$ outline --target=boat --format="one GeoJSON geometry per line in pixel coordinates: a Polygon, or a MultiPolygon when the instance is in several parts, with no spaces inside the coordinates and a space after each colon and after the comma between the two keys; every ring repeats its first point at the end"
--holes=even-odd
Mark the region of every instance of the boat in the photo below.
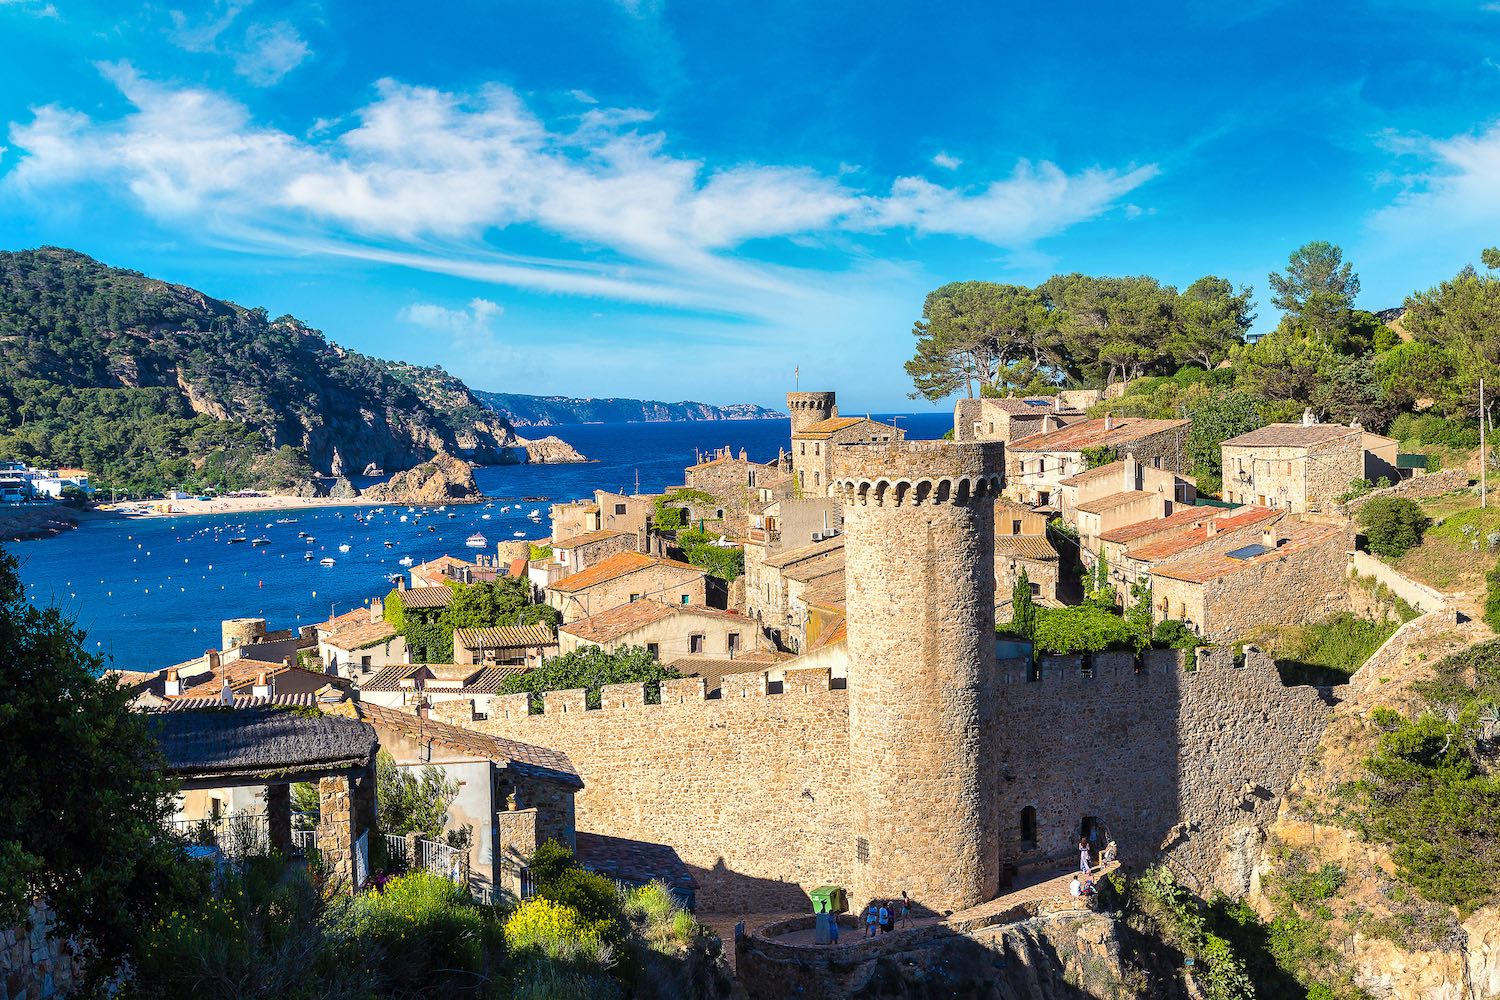
{"type": "Polygon", "coordinates": [[[348,553],[350,550],[350,545],[346,543],[338,545],[338,551],[341,553],[348,553]]]}
{"type": "Polygon", "coordinates": [[[237,544],[244,543],[248,541],[247,537],[243,536],[235,536],[228,539],[228,544],[237,544]]]}
{"type": "MultiPolygon", "coordinates": [[[[450,512],[446,515],[450,520],[457,517],[456,513],[450,512]]],[[[484,517],[488,518],[488,515],[484,515],[484,517]]]]}
{"type": "Polygon", "coordinates": [[[315,542],[315,538],[311,535],[307,535],[304,540],[307,544],[311,544],[315,542]]]}
{"type": "Polygon", "coordinates": [[[414,561],[411,556],[404,556],[398,560],[398,564],[404,566],[409,567],[413,565],[414,561]]]}
{"type": "Polygon", "coordinates": [[[304,561],[310,561],[314,559],[314,554],[309,550],[304,552],[304,561]]]}
{"type": "Polygon", "coordinates": [[[326,568],[335,566],[335,560],[331,557],[325,557],[319,561],[319,564],[326,568]]]}
{"type": "MultiPolygon", "coordinates": [[[[481,519],[487,520],[492,518],[490,514],[486,513],[486,514],[481,515],[481,519]]],[[[454,515],[450,515],[450,517],[452,516],[454,515]]]]}
{"type": "Polygon", "coordinates": [[[539,519],[541,515],[539,509],[533,509],[527,516],[532,519],[539,519]]]}
{"type": "Polygon", "coordinates": [[[392,584],[399,584],[404,578],[403,574],[396,573],[386,575],[386,581],[392,584]]]}
{"type": "Polygon", "coordinates": [[[400,516],[399,520],[404,523],[408,521],[408,516],[404,514],[400,516]]]}
{"type": "Polygon", "coordinates": [[[282,519],[277,519],[275,523],[280,524],[285,524],[296,523],[296,519],[284,518],[280,518],[282,519]]]}
{"type": "Polygon", "coordinates": [[[465,541],[466,546],[472,548],[486,548],[488,545],[488,540],[484,535],[477,533],[468,537],[465,541]]]}
{"type": "Polygon", "coordinates": [[[513,533],[513,537],[520,538],[525,538],[525,531],[517,531],[513,533]]]}
{"type": "Polygon", "coordinates": [[[257,546],[270,545],[271,539],[262,535],[251,540],[250,544],[253,546],[257,546]]]}
{"type": "Polygon", "coordinates": [[[393,541],[387,540],[383,543],[386,548],[392,548],[394,545],[393,541]]]}

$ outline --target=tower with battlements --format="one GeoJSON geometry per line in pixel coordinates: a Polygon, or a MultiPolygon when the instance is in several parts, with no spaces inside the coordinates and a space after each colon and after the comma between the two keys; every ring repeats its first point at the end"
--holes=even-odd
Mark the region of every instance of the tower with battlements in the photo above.
{"type": "Polygon", "coordinates": [[[900,441],[840,447],[834,457],[833,486],[844,507],[848,639],[850,784],[855,805],[851,900],[897,897],[904,889],[919,906],[938,911],[962,909],[989,900],[997,893],[1000,859],[995,723],[1001,691],[995,651],[993,505],[1002,485],[1003,458],[1000,446],[926,441],[900,441]]]}
{"type": "Polygon", "coordinates": [[[794,436],[806,426],[838,416],[835,393],[830,390],[825,392],[787,392],[787,405],[791,420],[791,431],[794,436]]]}

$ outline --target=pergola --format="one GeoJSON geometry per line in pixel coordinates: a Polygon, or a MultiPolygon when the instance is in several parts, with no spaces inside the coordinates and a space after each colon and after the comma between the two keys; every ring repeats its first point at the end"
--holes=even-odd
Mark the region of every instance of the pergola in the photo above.
{"type": "Polygon", "coordinates": [[[375,760],[379,745],[375,729],[366,723],[338,716],[316,716],[272,707],[237,709],[225,708],[168,712],[153,716],[152,724],[167,763],[166,771],[179,781],[183,790],[254,786],[265,787],[271,847],[288,852],[292,846],[290,785],[294,782],[315,782],[321,805],[316,845],[332,883],[349,892],[355,891],[354,846],[361,834],[376,826],[375,760]]]}

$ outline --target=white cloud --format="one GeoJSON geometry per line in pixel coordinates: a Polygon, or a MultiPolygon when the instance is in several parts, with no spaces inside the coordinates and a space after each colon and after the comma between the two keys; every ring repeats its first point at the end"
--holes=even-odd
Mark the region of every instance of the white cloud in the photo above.
{"type": "Polygon", "coordinates": [[[600,102],[587,92],[580,89],[574,89],[569,91],[570,96],[579,102],[590,105],[595,105],[600,102]]]}
{"type": "Polygon", "coordinates": [[[1405,239],[1425,240],[1440,234],[1472,233],[1475,239],[1493,243],[1495,229],[1500,227],[1500,120],[1475,131],[1443,139],[1389,135],[1381,136],[1381,146],[1395,155],[1422,161],[1416,172],[1388,172],[1384,177],[1402,185],[1402,190],[1388,207],[1374,214],[1370,221],[1373,229],[1405,239]]]}
{"type": "Polygon", "coordinates": [[[299,65],[311,54],[311,49],[292,25],[286,22],[277,22],[269,25],[254,25],[246,31],[242,47],[233,54],[235,71],[254,85],[271,87],[299,65]]]}
{"type": "Polygon", "coordinates": [[[9,9],[31,16],[50,19],[60,19],[60,12],[54,4],[45,0],[0,0],[0,9],[9,9]]]}
{"type": "MultiPolygon", "coordinates": [[[[1153,165],[1120,170],[1096,166],[1071,174],[1054,164],[1021,162],[1009,176],[973,187],[948,187],[915,177],[897,178],[886,191],[858,187],[852,174],[824,174],[807,167],[754,164],[713,166],[674,154],[646,110],[591,107],[562,129],[543,121],[509,88],[494,84],[465,95],[381,80],[369,105],[319,122],[305,138],[255,121],[243,105],[213,90],[145,80],[126,63],[100,66],[134,108],[120,119],[98,120],[53,105],[34,110],[32,119],[9,126],[14,164],[2,183],[36,195],[69,184],[101,184],[126,193],[155,218],[246,245],[377,260],[527,288],[690,306],[739,315],[789,307],[772,299],[817,295],[818,275],[753,260],[735,252],[750,240],[819,238],[825,249],[842,234],[899,230],[973,238],[1015,252],[1101,213],[1158,173],[1153,165]],[[511,227],[540,230],[571,248],[556,258],[537,258],[503,251],[511,227]]],[[[290,66],[295,43],[278,65],[290,66]]]]}
{"type": "Polygon", "coordinates": [[[962,164],[962,160],[944,151],[940,151],[931,158],[931,162],[935,165],[946,170],[954,170],[962,164]]]}
{"type": "Polygon", "coordinates": [[[447,333],[459,338],[465,338],[490,335],[493,331],[493,322],[504,312],[503,307],[493,301],[481,298],[473,298],[465,309],[451,309],[440,305],[428,303],[415,303],[404,308],[398,315],[399,319],[435,332],[447,333]]]}

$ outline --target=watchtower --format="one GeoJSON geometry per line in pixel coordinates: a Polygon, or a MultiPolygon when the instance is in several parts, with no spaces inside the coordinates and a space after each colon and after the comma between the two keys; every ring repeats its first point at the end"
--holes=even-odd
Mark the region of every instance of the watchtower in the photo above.
{"type": "Polygon", "coordinates": [[[835,391],[825,392],[791,392],[787,394],[788,411],[791,417],[791,432],[793,436],[808,425],[838,416],[835,391]]]}
{"type": "Polygon", "coordinates": [[[1003,453],[999,446],[926,441],[841,446],[834,457],[833,486],[844,507],[851,797],[857,803],[852,883],[853,899],[888,898],[907,890],[917,905],[938,911],[962,909],[992,899],[998,891],[999,855],[998,772],[993,731],[1000,694],[994,635],[994,504],[1002,485],[1003,453]]]}

